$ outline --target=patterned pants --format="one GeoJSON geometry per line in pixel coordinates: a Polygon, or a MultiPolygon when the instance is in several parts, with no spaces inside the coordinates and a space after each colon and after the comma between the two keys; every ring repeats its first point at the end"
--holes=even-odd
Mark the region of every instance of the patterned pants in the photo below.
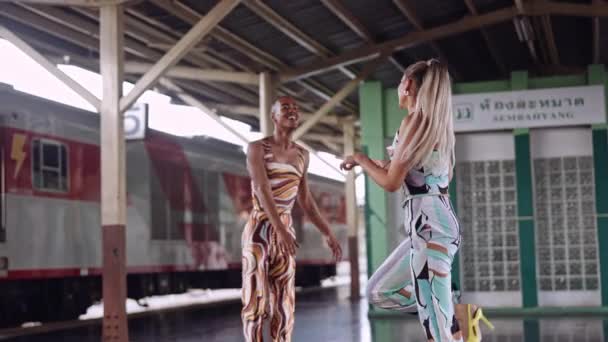
{"type": "Polygon", "coordinates": [[[370,303],[382,308],[407,312],[417,312],[428,341],[442,342],[463,341],[454,337],[460,330],[454,314],[454,299],[451,286],[451,265],[460,243],[460,228],[448,198],[441,196],[426,196],[408,200],[405,205],[405,226],[409,236],[397,247],[372,276],[368,283],[367,292],[370,303]]]}
{"type": "MultiPolygon", "coordinates": [[[[288,342],[291,338],[294,322],[295,298],[295,256],[285,255],[277,249],[276,236],[273,228],[263,214],[258,212],[253,212],[242,234],[242,298],[243,308],[241,313],[244,334],[246,342],[255,341],[263,341],[263,322],[268,316],[271,320],[271,336],[273,341],[288,342]]],[[[295,237],[290,214],[282,214],[281,219],[295,237]]]]}

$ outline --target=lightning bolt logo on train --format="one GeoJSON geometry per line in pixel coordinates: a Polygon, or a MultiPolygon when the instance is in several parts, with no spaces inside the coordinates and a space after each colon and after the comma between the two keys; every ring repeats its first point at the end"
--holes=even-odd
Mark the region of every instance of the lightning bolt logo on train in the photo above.
{"type": "Polygon", "coordinates": [[[12,140],[11,159],[15,161],[16,163],[14,171],[13,178],[17,178],[20,171],[27,155],[24,149],[25,144],[27,139],[24,134],[14,134],[12,140]]]}

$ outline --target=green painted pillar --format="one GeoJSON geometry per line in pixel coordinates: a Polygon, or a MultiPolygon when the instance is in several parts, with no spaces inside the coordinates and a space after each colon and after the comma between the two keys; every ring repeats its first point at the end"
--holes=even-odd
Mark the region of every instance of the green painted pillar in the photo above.
{"type": "Polygon", "coordinates": [[[385,117],[384,124],[384,130],[385,138],[391,139],[391,141],[401,124],[401,122],[406,115],[408,110],[399,109],[399,102],[397,93],[397,89],[384,89],[384,109],[385,117]]]}
{"type": "MultiPolygon", "coordinates": [[[[387,227],[388,217],[388,201],[386,191],[375,184],[366,174],[365,178],[366,200],[365,206],[368,271],[369,278],[386,258],[389,252],[388,230],[395,227],[387,227]]],[[[359,87],[360,117],[362,132],[362,143],[364,153],[374,159],[382,159],[386,158],[385,147],[386,128],[385,101],[381,82],[365,82],[359,87]]],[[[374,342],[391,341],[391,335],[390,323],[383,320],[371,319],[371,338],[374,342]]],[[[370,305],[369,312],[372,314],[380,310],[370,305]]]]}
{"type": "MultiPolygon", "coordinates": [[[[608,306],[608,195],[608,160],[608,132],[607,125],[597,125],[592,128],[595,183],[597,223],[597,235],[599,254],[599,266],[602,306],[608,306]]],[[[608,78],[603,65],[591,65],[588,69],[588,83],[591,85],[604,84],[608,89],[608,78]]]]}
{"type": "Polygon", "coordinates": [[[540,336],[540,325],[538,320],[531,319],[527,319],[523,321],[524,329],[524,341],[527,342],[536,342],[541,341],[540,336]]]}
{"type": "MultiPolygon", "coordinates": [[[[373,159],[384,159],[386,156],[384,143],[385,137],[385,122],[383,90],[381,82],[364,82],[359,88],[360,116],[362,131],[362,144],[366,153],[373,159]]],[[[387,226],[388,206],[386,192],[366,176],[366,232],[368,264],[368,275],[372,274],[388,255],[387,229],[393,228],[387,226]]]]}
{"type": "MultiPolygon", "coordinates": [[[[536,249],[535,242],[533,197],[532,170],[532,164],[530,152],[530,138],[529,129],[514,129],[515,151],[515,161],[517,184],[519,249],[520,253],[520,270],[521,280],[522,302],[522,307],[534,307],[538,306],[538,295],[536,273],[536,249]]],[[[523,90],[528,88],[528,77],[527,72],[513,72],[511,75],[511,90],[523,90]]]]}

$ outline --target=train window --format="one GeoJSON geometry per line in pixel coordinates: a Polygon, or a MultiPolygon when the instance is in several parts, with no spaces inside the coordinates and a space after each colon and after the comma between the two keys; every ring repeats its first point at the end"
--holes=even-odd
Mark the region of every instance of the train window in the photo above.
{"type": "Polygon", "coordinates": [[[55,141],[44,139],[33,139],[32,154],[33,158],[32,169],[33,184],[35,188],[42,191],[55,192],[68,192],[69,180],[68,168],[69,162],[67,148],[64,144],[55,141]]]}

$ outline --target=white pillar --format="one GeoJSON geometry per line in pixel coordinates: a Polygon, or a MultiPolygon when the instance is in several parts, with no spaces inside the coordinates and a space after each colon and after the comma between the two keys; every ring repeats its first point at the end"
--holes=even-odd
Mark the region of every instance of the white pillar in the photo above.
{"type": "MultiPolygon", "coordinates": [[[[356,193],[356,176],[353,169],[346,174],[345,189],[346,211],[348,230],[348,250],[350,263],[351,285],[351,299],[356,300],[360,298],[359,267],[358,256],[359,258],[358,247],[358,231],[356,193]]],[[[355,129],[353,121],[348,121],[343,125],[344,139],[344,155],[346,156],[355,154],[355,129]]]]}
{"type": "Polygon", "coordinates": [[[103,85],[103,92],[101,104],[101,218],[103,242],[103,295],[104,311],[102,341],[128,342],[128,327],[126,313],[126,191],[125,144],[120,102],[122,95],[123,69],[123,5],[107,5],[100,8],[100,67],[103,85]]]}
{"type": "Polygon", "coordinates": [[[273,134],[273,123],[272,118],[270,113],[274,98],[274,86],[271,74],[267,72],[261,72],[260,75],[260,83],[259,88],[260,102],[259,100],[260,108],[260,130],[264,138],[273,134]]]}

